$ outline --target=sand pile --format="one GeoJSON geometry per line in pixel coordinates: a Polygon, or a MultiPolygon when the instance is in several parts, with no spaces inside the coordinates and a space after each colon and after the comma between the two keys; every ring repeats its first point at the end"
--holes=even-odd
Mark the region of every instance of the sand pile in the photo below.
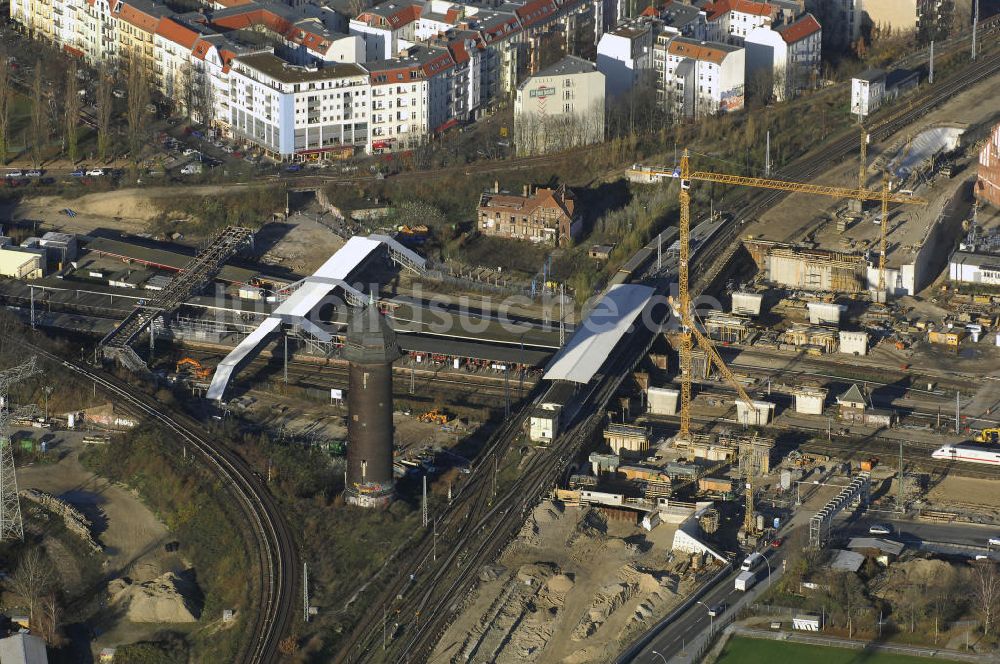
{"type": "Polygon", "coordinates": [[[125,607],[127,620],[139,623],[183,623],[196,622],[198,610],[193,607],[194,602],[189,599],[190,591],[187,583],[173,572],[168,572],[155,579],[142,583],[135,583],[123,578],[113,580],[109,585],[110,603],[125,607]]]}

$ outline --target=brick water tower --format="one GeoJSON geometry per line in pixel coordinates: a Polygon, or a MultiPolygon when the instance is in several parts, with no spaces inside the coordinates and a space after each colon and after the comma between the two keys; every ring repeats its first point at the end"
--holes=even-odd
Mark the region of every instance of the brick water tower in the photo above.
{"type": "Polygon", "coordinates": [[[393,438],[392,363],[401,356],[395,334],[374,303],[362,309],[353,309],[345,337],[343,356],[349,362],[347,475],[345,498],[348,503],[364,507],[385,507],[392,501],[394,494],[393,459],[393,438]]]}

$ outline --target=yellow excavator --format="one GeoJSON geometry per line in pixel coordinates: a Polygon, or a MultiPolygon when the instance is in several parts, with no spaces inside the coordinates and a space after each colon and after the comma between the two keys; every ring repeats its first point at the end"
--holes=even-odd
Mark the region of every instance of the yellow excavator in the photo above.
{"type": "Polygon", "coordinates": [[[981,443],[987,443],[996,444],[1000,443],[1000,428],[987,428],[978,432],[974,440],[981,443]]]}

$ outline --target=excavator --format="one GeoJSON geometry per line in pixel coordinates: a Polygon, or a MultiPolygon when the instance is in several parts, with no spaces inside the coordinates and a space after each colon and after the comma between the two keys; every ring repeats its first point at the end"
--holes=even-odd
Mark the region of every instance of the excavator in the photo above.
{"type": "Polygon", "coordinates": [[[432,410],[420,415],[418,419],[422,422],[437,424],[446,424],[448,421],[448,415],[435,408],[432,410]]]}
{"type": "Polygon", "coordinates": [[[175,371],[179,374],[187,368],[192,376],[197,379],[202,380],[208,379],[211,374],[211,370],[206,368],[196,359],[189,357],[184,357],[176,363],[175,371]]]}

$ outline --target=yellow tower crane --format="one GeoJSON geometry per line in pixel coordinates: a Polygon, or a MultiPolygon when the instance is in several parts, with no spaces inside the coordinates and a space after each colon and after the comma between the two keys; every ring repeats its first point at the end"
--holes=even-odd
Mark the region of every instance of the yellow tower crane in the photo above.
{"type": "Polygon", "coordinates": [[[696,340],[725,379],[735,388],[740,399],[752,407],[752,400],[724,363],[711,342],[701,334],[694,322],[689,287],[690,233],[690,186],[692,181],[713,182],[726,185],[744,186],[849,199],[881,201],[882,207],[879,266],[879,291],[885,291],[886,244],[888,209],[889,203],[926,204],[924,199],[890,192],[888,176],[883,177],[881,191],[868,190],[861,186],[856,189],[701,171],[690,171],[689,151],[685,148],[678,169],[643,169],[651,176],[680,178],[679,260],[678,265],[678,310],[682,324],[680,358],[681,388],[680,429],[678,435],[679,440],[690,440],[692,359],[692,339],[696,340]]]}
{"type": "Polygon", "coordinates": [[[865,189],[867,174],[867,147],[869,139],[869,134],[862,125],[861,129],[860,140],[860,161],[858,185],[859,190],[865,189]]]}

